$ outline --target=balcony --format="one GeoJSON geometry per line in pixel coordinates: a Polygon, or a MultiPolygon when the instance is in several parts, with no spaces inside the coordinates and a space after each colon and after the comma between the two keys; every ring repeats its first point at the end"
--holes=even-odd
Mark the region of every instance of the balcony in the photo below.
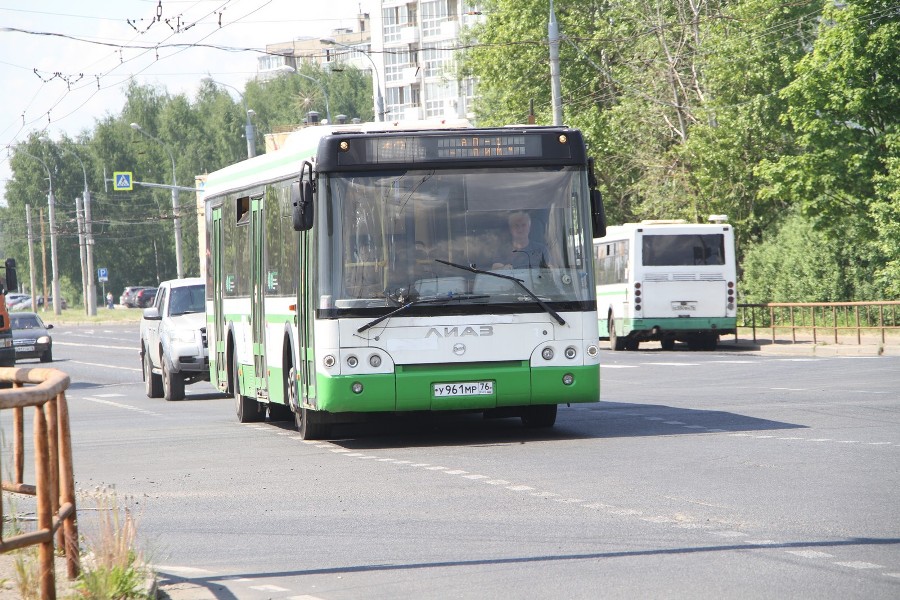
{"type": "Polygon", "coordinates": [[[402,69],[401,73],[400,82],[404,85],[415,85],[419,83],[419,78],[420,70],[418,66],[413,66],[402,69]]]}
{"type": "Polygon", "coordinates": [[[400,42],[406,44],[411,44],[418,43],[420,39],[420,33],[418,28],[413,26],[414,27],[405,27],[400,30],[400,42]]]}

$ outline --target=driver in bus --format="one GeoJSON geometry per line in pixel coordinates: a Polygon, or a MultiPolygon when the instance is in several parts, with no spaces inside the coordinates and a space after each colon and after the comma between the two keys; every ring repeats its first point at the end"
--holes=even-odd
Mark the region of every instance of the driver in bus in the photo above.
{"type": "Polygon", "coordinates": [[[499,261],[493,263],[492,269],[498,270],[549,268],[550,264],[550,256],[548,248],[544,244],[530,239],[531,219],[528,213],[524,211],[518,210],[511,213],[508,217],[508,222],[511,235],[511,243],[505,250],[501,250],[499,261]]]}

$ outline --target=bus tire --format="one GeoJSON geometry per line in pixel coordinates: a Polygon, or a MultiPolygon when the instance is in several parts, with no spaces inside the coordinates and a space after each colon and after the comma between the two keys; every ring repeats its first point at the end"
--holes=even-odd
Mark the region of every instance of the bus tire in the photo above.
{"type": "Polygon", "coordinates": [[[243,423],[256,422],[260,420],[261,414],[259,404],[256,399],[245,396],[241,393],[237,361],[233,360],[231,365],[232,377],[232,385],[238,422],[243,423]]]}
{"type": "Polygon", "coordinates": [[[521,415],[521,419],[524,426],[530,428],[549,428],[554,426],[557,415],[558,405],[554,404],[548,405],[535,405],[526,407],[521,415]]]}
{"type": "Polygon", "coordinates": [[[608,329],[610,344],[610,348],[615,351],[622,351],[627,349],[626,340],[625,338],[619,338],[616,332],[614,319],[611,312],[608,317],[608,329]]]}
{"type": "Polygon", "coordinates": [[[178,372],[172,372],[165,359],[162,360],[162,378],[163,396],[168,401],[182,400],[185,396],[185,385],[183,375],[178,372]]]}
{"type": "Polygon", "coordinates": [[[675,343],[675,338],[665,338],[660,342],[662,350],[670,351],[674,349],[675,343]]]}
{"type": "Polygon", "coordinates": [[[145,391],[148,398],[159,398],[163,397],[162,380],[161,376],[153,373],[149,355],[145,350],[142,362],[145,387],[145,391]]]}
{"type": "Polygon", "coordinates": [[[322,414],[317,411],[309,409],[303,405],[294,414],[296,427],[302,440],[316,440],[328,437],[329,430],[328,426],[324,421],[322,414]]]}

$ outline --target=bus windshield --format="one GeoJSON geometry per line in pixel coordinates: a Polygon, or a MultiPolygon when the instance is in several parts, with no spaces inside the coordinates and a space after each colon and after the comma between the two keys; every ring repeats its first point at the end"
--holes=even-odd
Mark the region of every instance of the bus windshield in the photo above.
{"type": "MultiPolygon", "coordinates": [[[[583,214],[588,191],[584,170],[570,167],[462,170],[413,170],[385,173],[336,173],[320,178],[320,194],[319,283],[323,307],[339,309],[391,307],[422,299],[454,298],[453,307],[464,301],[483,304],[536,303],[515,281],[474,271],[489,271],[517,278],[542,302],[591,302],[594,297],[593,275],[586,267],[589,215],[583,214]],[[472,267],[471,272],[447,263],[472,267]]],[[[429,311],[449,304],[431,303],[429,311]]]]}
{"type": "Polygon", "coordinates": [[[723,234],[673,234],[661,235],[657,234],[642,236],[642,266],[680,266],[703,265],[725,265],[725,243],[723,234]]]}

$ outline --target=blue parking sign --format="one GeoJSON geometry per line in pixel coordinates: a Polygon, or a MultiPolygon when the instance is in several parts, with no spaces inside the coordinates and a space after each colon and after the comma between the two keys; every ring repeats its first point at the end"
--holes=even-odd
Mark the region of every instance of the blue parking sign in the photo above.
{"type": "Polygon", "coordinates": [[[107,268],[98,268],[98,281],[103,282],[107,282],[108,280],[108,272],[107,268]]]}

